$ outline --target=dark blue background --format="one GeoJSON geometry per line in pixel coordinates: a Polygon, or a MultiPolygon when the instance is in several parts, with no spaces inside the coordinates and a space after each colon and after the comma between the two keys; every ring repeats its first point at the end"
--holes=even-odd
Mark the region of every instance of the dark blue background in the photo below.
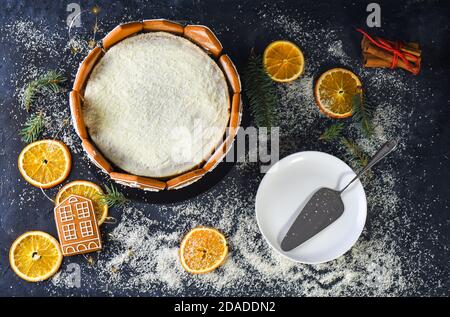
{"type": "MultiPolygon", "coordinates": [[[[449,91],[450,73],[450,10],[448,1],[417,1],[405,9],[403,1],[377,1],[383,7],[383,27],[376,31],[381,35],[385,32],[389,34],[396,34],[397,38],[415,40],[421,43],[425,58],[422,72],[417,79],[421,85],[433,89],[433,98],[424,102],[411,102],[410,106],[416,108],[414,116],[424,113],[429,113],[432,120],[411,119],[417,123],[407,141],[409,154],[418,159],[411,165],[398,164],[398,175],[404,174],[404,183],[398,187],[398,195],[413,206],[428,204],[433,216],[424,220],[418,215],[414,218],[415,224],[410,230],[416,230],[421,226],[432,226],[437,228],[437,237],[422,237],[421,247],[430,250],[434,256],[431,263],[442,270],[444,283],[433,288],[418,288],[416,295],[450,295],[448,276],[450,272],[449,266],[450,218],[449,209],[450,185],[449,157],[450,143],[450,95],[449,91]],[[426,176],[420,176],[414,172],[427,170],[426,176]],[[434,135],[434,143],[428,142],[434,135]]],[[[109,30],[124,20],[124,16],[131,16],[133,20],[165,17],[169,19],[205,24],[214,29],[220,29],[220,39],[240,71],[253,46],[260,52],[270,40],[278,39],[269,30],[260,28],[257,16],[257,11],[270,11],[273,7],[289,16],[295,7],[327,25],[336,25],[344,27],[342,38],[344,43],[349,46],[353,58],[359,58],[359,49],[352,37],[354,28],[365,24],[367,1],[275,1],[190,1],[177,0],[156,2],[136,1],[83,1],[82,8],[91,8],[96,2],[102,9],[102,28],[109,30]],[[232,32],[223,31],[226,25],[232,32]]],[[[1,175],[0,234],[0,295],[46,295],[45,288],[40,284],[29,284],[22,281],[9,269],[7,253],[12,242],[17,236],[17,232],[24,232],[32,228],[46,231],[56,235],[54,224],[47,221],[48,213],[42,216],[32,217],[35,213],[19,213],[16,205],[8,203],[17,196],[18,189],[28,185],[19,176],[16,161],[18,154],[24,145],[17,137],[19,126],[14,116],[24,116],[19,109],[12,116],[9,110],[17,105],[17,100],[13,98],[14,84],[4,80],[17,63],[23,63],[23,58],[10,43],[0,43],[0,91],[1,105],[7,109],[0,109],[0,171],[1,175]]],[[[0,3],[0,24],[22,19],[45,22],[51,32],[60,32],[64,41],[67,28],[65,22],[67,1],[42,0],[38,1],[2,1],[0,3]]],[[[221,181],[225,174],[234,176],[233,164],[223,162],[218,168],[196,184],[184,190],[173,193],[152,194],[132,189],[123,189],[126,194],[140,204],[148,200],[162,203],[184,200],[196,196],[214,186],[227,187],[221,181]]],[[[63,60],[44,59],[39,61],[49,69],[65,67],[66,74],[73,74],[78,65],[65,65],[63,60]]],[[[71,174],[71,179],[78,179],[87,174],[86,167],[77,163],[71,174]]],[[[93,182],[104,183],[105,178],[95,167],[89,177],[93,182]]],[[[32,204],[35,209],[48,209],[49,202],[43,197],[32,204]]],[[[419,273],[425,280],[431,269],[421,267],[419,273]]],[[[244,125],[249,123],[249,114],[246,108],[244,114],[244,125]]],[[[65,290],[60,295],[70,295],[72,290],[65,290]]],[[[257,187],[253,185],[248,190],[253,194],[257,187]]],[[[102,295],[91,290],[89,295],[102,295]]],[[[316,144],[314,149],[321,150],[316,144]]],[[[405,243],[405,253],[408,247],[405,243]]]]}

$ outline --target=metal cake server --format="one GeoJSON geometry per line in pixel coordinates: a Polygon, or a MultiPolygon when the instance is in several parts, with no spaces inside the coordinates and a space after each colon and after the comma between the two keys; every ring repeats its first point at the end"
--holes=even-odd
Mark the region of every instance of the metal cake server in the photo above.
{"type": "Polygon", "coordinates": [[[339,218],[344,213],[344,205],[341,198],[341,194],[356,180],[396,148],[398,141],[387,141],[371,159],[367,165],[341,190],[335,190],[328,188],[321,188],[317,190],[299,214],[283,239],[281,243],[281,249],[284,251],[289,251],[299,246],[327,227],[339,218]]]}

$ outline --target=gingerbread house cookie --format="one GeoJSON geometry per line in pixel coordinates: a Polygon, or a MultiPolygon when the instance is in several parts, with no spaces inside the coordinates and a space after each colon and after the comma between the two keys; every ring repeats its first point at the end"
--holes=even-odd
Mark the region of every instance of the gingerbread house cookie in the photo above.
{"type": "Polygon", "coordinates": [[[91,200],[77,195],[70,195],[57,206],[54,209],[55,218],[62,252],[64,256],[68,256],[101,250],[101,240],[93,205],[91,200]]]}

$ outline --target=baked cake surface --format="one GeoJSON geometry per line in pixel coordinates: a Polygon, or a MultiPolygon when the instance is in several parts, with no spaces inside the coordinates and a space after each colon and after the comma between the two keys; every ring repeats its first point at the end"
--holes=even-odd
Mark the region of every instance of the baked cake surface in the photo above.
{"type": "Polygon", "coordinates": [[[136,175],[159,178],[173,176],[190,170],[208,158],[213,150],[222,142],[229,117],[229,97],[227,84],[223,73],[216,63],[201,49],[187,39],[164,32],[140,34],[123,40],[108,50],[93,69],[85,89],[83,109],[83,116],[91,138],[103,154],[117,166],[128,172],[136,175]]]}

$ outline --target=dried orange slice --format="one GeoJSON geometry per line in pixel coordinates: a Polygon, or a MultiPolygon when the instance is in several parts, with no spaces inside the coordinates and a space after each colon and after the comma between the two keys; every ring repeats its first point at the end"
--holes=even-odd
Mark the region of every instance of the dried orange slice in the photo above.
{"type": "Polygon", "coordinates": [[[65,144],[56,140],[42,140],[30,144],[25,147],[20,154],[18,160],[18,168],[25,180],[34,186],[42,188],[51,188],[63,182],[69,175],[71,168],[71,156],[69,150],[65,144]]]}
{"type": "Polygon", "coordinates": [[[31,231],[22,235],[15,240],[11,247],[9,255],[10,265],[14,272],[21,278],[27,281],[34,282],[42,281],[47,279],[54,275],[57,272],[61,265],[63,257],[58,241],[53,237],[45,232],[37,231],[31,231]]]}
{"type": "Polygon", "coordinates": [[[274,41],[265,50],[263,56],[263,63],[266,70],[271,79],[277,82],[289,82],[295,80],[303,73],[304,67],[304,57],[302,52],[298,46],[291,42],[287,41],[274,41]]]}
{"type": "Polygon", "coordinates": [[[100,225],[104,222],[108,215],[108,205],[101,203],[100,198],[104,193],[101,187],[91,182],[82,180],[76,180],[78,181],[73,181],[67,184],[60,189],[55,199],[55,205],[59,205],[62,201],[71,195],[76,195],[90,199],[92,201],[98,225],[100,225]]]}
{"type": "Polygon", "coordinates": [[[362,85],[360,79],[351,71],[341,68],[335,68],[330,70],[329,70],[320,76],[315,85],[315,97],[317,105],[323,113],[332,118],[345,118],[352,115],[352,99],[355,94],[360,93],[362,85]]]}
{"type": "Polygon", "coordinates": [[[222,233],[215,229],[204,227],[199,227],[191,230],[184,238],[181,244],[179,252],[181,263],[184,269],[188,272],[195,274],[202,274],[210,272],[222,264],[226,259],[228,252],[228,248],[226,239],[222,233]]]}

